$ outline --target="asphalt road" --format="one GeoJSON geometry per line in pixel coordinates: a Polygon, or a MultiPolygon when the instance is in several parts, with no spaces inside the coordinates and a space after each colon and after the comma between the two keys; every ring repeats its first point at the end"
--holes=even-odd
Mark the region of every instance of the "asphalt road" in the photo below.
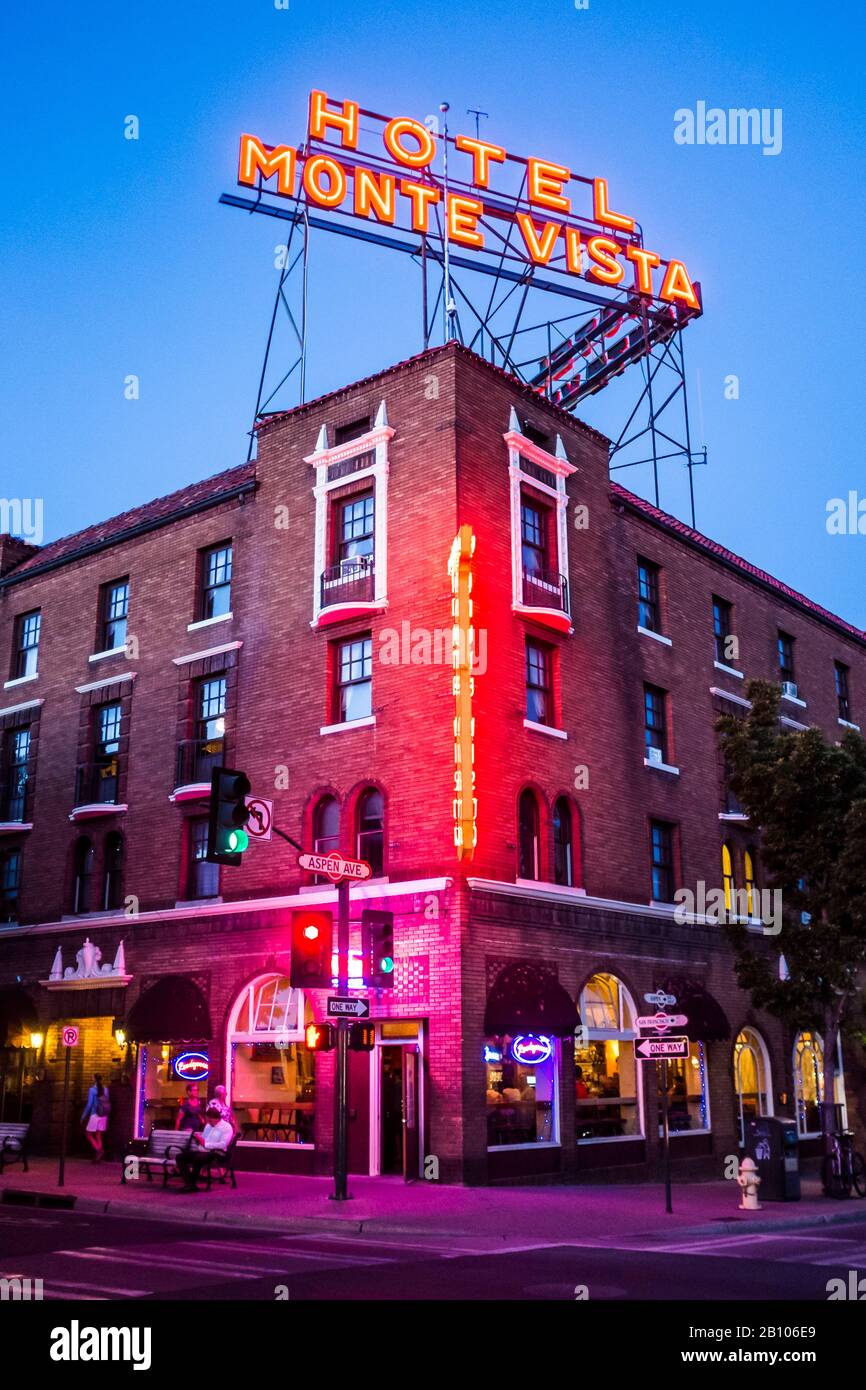
{"type": "Polygon", "coordinates": [[[778,1233],[749,1233],[669,1239],[638,1238],[610,1247],[599,1241],[509,1245],[490,1237],[248,1233],[227,1228],[204,1229],[201,1223],[179,1223],[0,1207],[0,1277],[42,1278],[45,1301],[162,1300],[351,1300],[368,1299],[433,1300],[644,1300],[828,1300],[828,1280],[866,1274],[866,1220],[832,1227],[821,1225],[778,1233]]]}

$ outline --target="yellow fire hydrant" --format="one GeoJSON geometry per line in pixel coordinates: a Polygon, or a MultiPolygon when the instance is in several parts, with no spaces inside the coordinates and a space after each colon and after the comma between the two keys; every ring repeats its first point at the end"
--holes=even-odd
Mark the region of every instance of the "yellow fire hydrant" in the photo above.
{"type": "Polygon", "coordinates": [[[747,1210],[762,1210],[758,1200],[758,1189],[762,1180],[758,1172],[756,1163],[752,1158],[747,1156],[742,1161],[739,1169],[737,1181],[741,1189],[740,1209],[747,1210]]]}

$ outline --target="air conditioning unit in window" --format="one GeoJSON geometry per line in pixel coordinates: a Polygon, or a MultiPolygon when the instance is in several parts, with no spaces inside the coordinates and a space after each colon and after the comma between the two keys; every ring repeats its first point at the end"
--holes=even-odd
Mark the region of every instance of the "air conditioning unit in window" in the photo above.
{"type": "Polygon", "coordinates": [[[648,749],[648,760],[651,764],[658,765],[663,765],[664,760],[663,755],[663,750],[654,746],[650,746],[648,749]]]}
{"type": "Polygon", "coordinates": [[[798,687],[796,683],[791,681],[783,681],[781,685],[782,695],[792,699],[798,699],[798,687]]]}

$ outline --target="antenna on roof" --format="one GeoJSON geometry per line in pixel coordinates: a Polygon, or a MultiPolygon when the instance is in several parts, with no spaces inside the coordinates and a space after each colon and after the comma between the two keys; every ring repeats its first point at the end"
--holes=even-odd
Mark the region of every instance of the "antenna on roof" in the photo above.
{"type": "Polygon", "coordinates": [[[475,116],[476,134],[476,138],[480,138],[480,117],[488,118],[490,114],[485,111],[475,108],[467,108],[467,114],[471,114],[475,116]]]}

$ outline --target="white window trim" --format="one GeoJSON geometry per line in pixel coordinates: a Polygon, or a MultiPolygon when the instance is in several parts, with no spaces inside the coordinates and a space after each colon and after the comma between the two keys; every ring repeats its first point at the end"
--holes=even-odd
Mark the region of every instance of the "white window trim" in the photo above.
{"type": "Polygon", "coordinates": [[[807,702],[799,697],[792,696],[783,692],[781,696],[781,699],[805,709],[807,706],[807,702]]]}
{"type": "Polygon", "coordinates": [[[75,687],[76,693],[82,694],[102,688],[115,685],[123,682],[135,680],[137,673],[132,671],[128,671],[113,676],[81,685],[75,687]]]}
{"type": "Polygon", "coordinates": [[[785,715],[780,715],[780,723],[786,727],[798,731],[804,731],[808,730],[810,726],[805,724],[785,715]]]}
{"type": "Polygon", "coordinates": [[[644,766],[652,769],[656,771],[664,772],[676,776],[680,776],[680,768],[676,766],[665,763],[655,763],[644,757],[644,766]]]}
{"type": "Polygon", "coordinates": [[[346,721],[320,727],[319,731],[320,735],[327,735],[353,729],[372,726],[376,724],[377,718],[375,713],[356,720],[346,721]]]}
{"type": "Polygon", "coordinates": [[[524,609],[520,494],[523,483],[549,497],[556,505],[557,551],[558,573],[568,577],[569,571],[566,479],[577,471],[577,466],[570,464],[558,436],[558,453],[552,454],[535,444],[516,429],[516,415],[513,410],[509,430],[502,436],[508,448],[512,550],[512,602],[518,611],[524,609]],[[548,470],[556,479],[555,488],[547,485],[521,470],[522,457],[548,470]]]}
{"type": "Polygon", "coordinates": [[[744,680],[744,673],[726,664],[714,661],[714,666],[717,670],[741,680],[744,680]]]}
{"type": "Polygon", "coordinates": [[[711,695],[730,701],[747,709],[752,709],[752,702],[744,697],[711,685],[710,690],[711,695]]]}
{"type": "Polygon", "coordinates": [[[90,654],[88,657],[88,663],[95,663],[110,657],[126,653],[126,643],[120,646],[90,654]]]}
{"type": "Polygon", "coordinates": [[[3,687],[5,689],[14,688],[37,679],[39,674],[38,671],[28,675],[5,681],[3,687]]]}
{"type": "MultiPolygon", "coordinates": [[[[699,1039],[690,1039],[690,1044],[703,1049],[705,1073],[705,1085],[703,1096],[706,1102],[706,1112],[707,1122],[705,1126],[684,1130],[670,1131],[670,1137],[672,1141],[684,1137],[708,1134],[712,1132],[712,1120],[707,1045],[699,1039]]],[[[656,1069],[652,1067],[646,1067],[648,1084],[656,1069]]],[[[659,1126],[659,1137],[662,1132],[662,1126],[660,1121],[659,1126]]],[[[688,1065],[691,1065],[691,1053],[689,1053],[688,1065]]]]}
{"type": "Polygon", "coordinates": [[[839,717],[837,721],[840,726],[859,732],[860,732],[860,725],[857,724],[839,717]]]}
{"type": "Polygon", "coordinates": [[[320,582],[326,566],[326,552],[328,525],[329,493],[362,479],[372,479],[374,496],[374,599],[377,605],[384,604],[387,598],[387,547],[389,447],[396,431],[388,425],[385,400],[380,403],[373,428],[365,434],[339,446],[327,447],[327,426],[322,424],[316,449],[303,461],[316,468],[316,481],[312,490],[315,498],[315,517],[313,575],[313,610],[311,626],[318,626],[322,610],[320,582]],[[375,456],[373,465],[341,478],[328,481],[327,473],[329,465],[372,451],[375,456]]]}
{"type": "Polygon", "coordinates": [[[523,724],[524,728],[550,736],[558,739],[567,740],[568,736],[567,732],[554,726],[545,725],[524,717],[523,724]]]}
{"type": "Polygon", "coordinates": [[[193,622],[187,625],[187,631],[191,632],[233,619],[233,611],[228,612],[206,619],[193,622]]]}
{"type": "Polygon", "coordinates": [[[722,812],[718,814],[719,820],[724,822],[743,823],[747,822],[749,818],[745,813],[736,813],[722,812]]]}
{"type": "Polygon", "coordinates": [[[636,629],[639,634],[648,637],[669,647],[673,645],[672,639],[662,634],[653,631],[638,624],[636,629]]]}
{"type": "Polygon", "coordinates": [[[18,704],[0,709],[0,717],[1,717],[25,711],[29,709],[35,709],[41,707],[45,702],[44,698],[40,698],[34,700],[18,704]]]}
{"type": "Polygon", "coordinates": [[[243,640],[237,640],[213,648],[196,652],[177,658],[172,658],[172,664],[179,666],[226,653],[233,650],[239,650],[243,645],[243,640]]]}

